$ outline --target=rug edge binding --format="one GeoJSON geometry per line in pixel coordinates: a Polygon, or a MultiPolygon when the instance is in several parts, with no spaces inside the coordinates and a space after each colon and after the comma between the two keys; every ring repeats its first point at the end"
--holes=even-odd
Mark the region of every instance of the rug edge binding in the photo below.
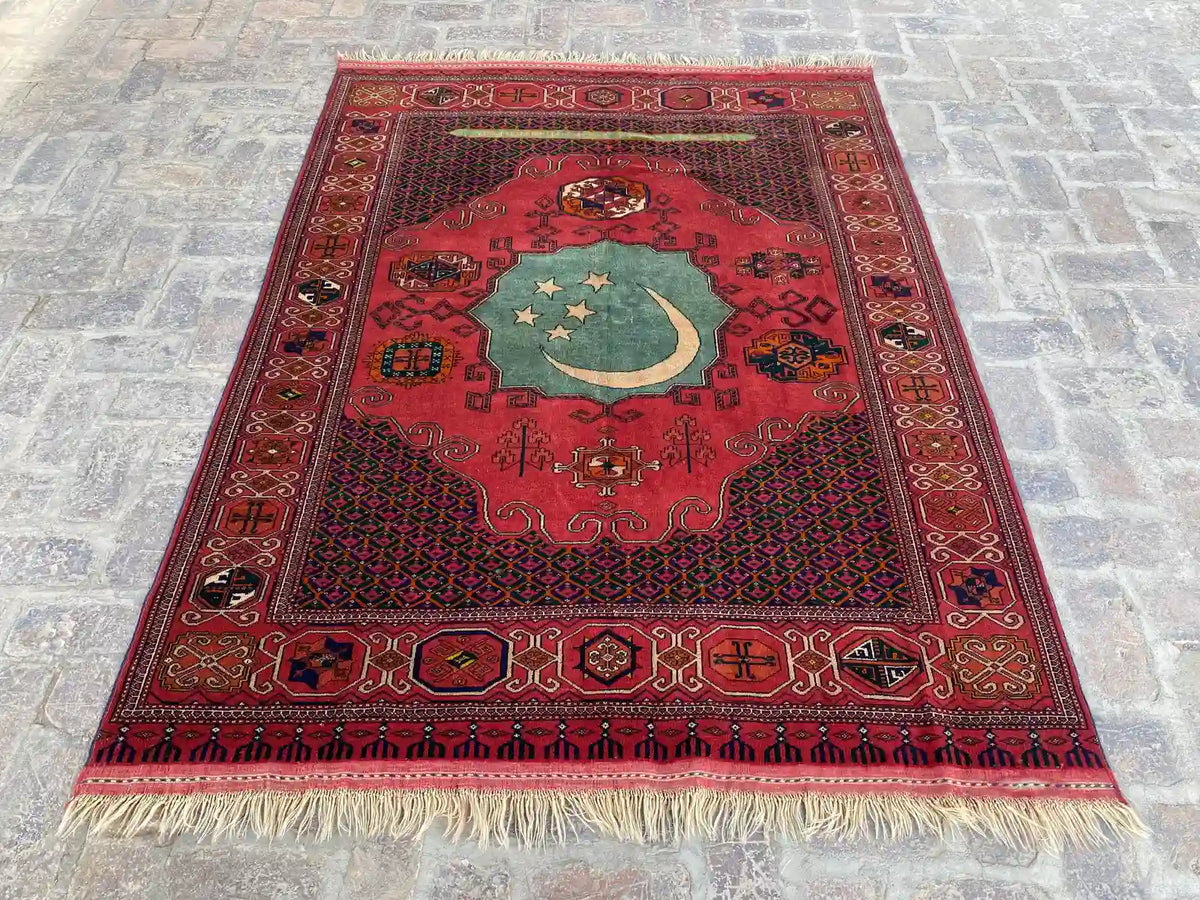
{"type": "Polygon", "coordinates": [[[557,847],[576,839],[581,827],[636,844],[670,842],[695,837],[716,841],[744,841],[761,832],[797,841],[867,837],[899,841],[917,833],[944,837],[973,833],[1013,847],[1058,853],[1064,846],[1097,847],[1122,839],[1147,837],[1150,832],[1131,806],[1119,799],[1086,799],[801,793],[785,795],[692,788],[673,792],[624,789],[597,791],[491,791],[463,788],[368,791],[351,789],[172,794],[79,794],[69,803],[58,832],[65,836],[80,829],[124,838],[155,831],[161,839],[184,833],[214,840],[251,835],[273,839],[291,833],[324,841],[334,836],[418,838],[440,822],[451,841],[471,840],[482,846],[557,847]]]}
{"type": "Polygon", "coordinates": [[[462,48],[434,51],[421,51],[399,54],[390,53],[379,48],[361,49],[337,54],[338,65],[355,63],[496,62],[559,63],[601,65],[628,65],[654,67],[686,67],[778,70],[800,70],[827,69],[872,71],[874,56],[869,52],[814,53],[786,56],[743,57],[724,55],[707,55],[697,56],[669,53],[640,54],[636,53],[610,54],[592,54],[568,51],[528,50],[497,50],[462,48]]]}

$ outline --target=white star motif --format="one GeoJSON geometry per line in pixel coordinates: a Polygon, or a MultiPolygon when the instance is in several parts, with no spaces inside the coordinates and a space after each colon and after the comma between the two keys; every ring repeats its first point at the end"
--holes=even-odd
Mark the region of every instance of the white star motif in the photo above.
{"type": "Polygon", "coordinates": [[[575,305],[567,304],[564,318],[576,318],[582,323],[588,316],[596,314],[596,311],[589,309],[586,304],[586,299],[575,305]]]}
{"type": "Polygon", "coordinates": [[[523,323],[532,326],[535,324],[535,320],[542,314],[534,313],[532,304],[521,310],[512,309],[516,316],[514,324],[519,324],[523,323]]]}
{"type": "Polygon", "coordinates": [[[553,277],[545,281],[535,281],[536,288],[534,293],[543,293],[550,297],[557,292],[564,289],[557,285],[553,277]]]}
{"type": "Polygon", "coordinates": [[[545,331],[550,341],[557,339],[564,339],[569,341],[573,331],[565,328],[561,323],[553,329],[545,331]]]}
{"type": "Polygon", "coordinates": [[[608,277],[610,273],[597,273],[589,271],[588,277],[580,282],[581,285],[587,285],[592,287],[594,292],[598,292],[603,286],[614,284],[608,277]]]}

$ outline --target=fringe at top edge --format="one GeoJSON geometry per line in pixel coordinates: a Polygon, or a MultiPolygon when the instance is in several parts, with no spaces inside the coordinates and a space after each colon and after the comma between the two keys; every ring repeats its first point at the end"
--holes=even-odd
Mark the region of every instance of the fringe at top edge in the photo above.
{"type": "Polygon", "coordinates": [[[777,57],[693,56],[667,53],[645,54],[630,53],[606,55],[540,50],[479,50],[462,48],[437,51],[424,51],[397,55],[378,49],[362,49],[338,55],[338,63],[352,68],[355,63],[562,63],[574,65],[604,65],[658,68],[740,69],[766,71],[813,70],[830,70],[871,72],[873,62],[872,54],[863,52],[833,53],[816,53],[777,57]]]}
{"type": "Polygon", "coordinates": [[[460,789],[254,791],[178,794],[78,794],[69,804],[59,832],[67,835],[81,827],[126,838],[149,830],[165,838],[182,832],[208,838],[277,837],[289,832],[324,840],[341,833],[360,838],[386,835],[396,839],[417,838],[439,824],[453,840],[467,839],[483,845],[535,847],[571,843],[583,830],[637,843],[677,841],[696,837],[716,841],[744,841],[759,833],[800,841],[816,838],[846,839],[861,836],[895,841],[917,833],[944,837],[971,832],[1014,846],[1057,853],[1064,845],[1092,847],[1149,833],[1133,809],[1120,800],[803,793],[784,795],[695,788],[672,792],[632,789],[569,792],[544,790],[495,791],[460,789]]]}

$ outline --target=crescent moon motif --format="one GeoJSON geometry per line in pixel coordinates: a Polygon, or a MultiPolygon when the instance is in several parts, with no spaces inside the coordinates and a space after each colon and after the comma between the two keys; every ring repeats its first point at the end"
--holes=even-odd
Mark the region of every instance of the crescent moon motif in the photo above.
{"type": "Polygon", "coordinates": [[[630,390],[655,385],[672,379],[683,373],[693,361],[701,348],[700,336],[692,322],[666,298],[650,288],[642,286],[646,292],[666,314],[677,335],[675,348],[672,353],[654,365],[631,371],[607,371],[577,367],[562,362],[542,351],[547,361],[561,372],[573,378],[593,385],[623,390],[630,390]]]}

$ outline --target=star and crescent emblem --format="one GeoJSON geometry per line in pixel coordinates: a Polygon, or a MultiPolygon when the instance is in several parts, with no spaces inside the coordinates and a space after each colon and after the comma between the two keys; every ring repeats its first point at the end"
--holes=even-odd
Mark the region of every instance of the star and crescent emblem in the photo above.
{"type": "Polygon", "coordinates": [[[516,264],[498,276],[491,293],[470,311],[487,330],[485,354],[498,371],[502,387],[533,387],[548,397],[583,397],[608,404],[633,394],[659,395],[676,384],[704,384],[706,367],[715,361],[719,348],[717,331],[733,310],[714,291],[710,275],[693,263],[687,252],[655,249],[649,245],[603,240],[578,247],[563,247],[549,253],[522,253],[516,264]]]}
{"type": "MultiPolygon", "coordinates": [[[[634,369],[613,370],[578,366],[563,361],[543,348],[541,353],[547,363],[566,376],[586,384],[619,390],[646,388],[669,381],[683,373],[694,361],[701,348],[701,339],[696,326],[672,301],[650,286],[638,284],[639,290],[644,293],[645,302],[655,305],[675,334],[674,346],[671,352],[652,364],[634,369]]],[[[601,273],[588,271],[586,276],[578,280],[577,285],[589,287],[599,308],[589,307],[589,297],[571,298],[577,302],[561,302],[563,311],[558,322],[549,328],[539,326],[537,320],[549,314],[535,310],[535,303],[531,302],[523,308],[512,308],[514,326],[529,326],[544,332],[546,344],[561,340],[570,342],[583,336],[590,317],[604,315],[604,289],[615,285],[610,272],[601,273]]],[[[534,280],[531,293],[545,310],[544,300],[554,300],[557,293],[568,290],[558,283],[557,277],[534,280]]]]}

